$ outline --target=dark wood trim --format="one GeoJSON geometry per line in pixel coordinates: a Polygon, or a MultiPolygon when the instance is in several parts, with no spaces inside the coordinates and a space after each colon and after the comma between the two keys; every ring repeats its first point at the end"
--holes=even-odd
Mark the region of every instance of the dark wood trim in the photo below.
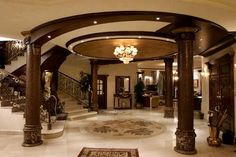
{"type": "Polygon", "coordinates": [[[173,65],[174,59],[172,58],[166,58],[165,60],[164,58],[165,66],[165,83],[166,87],[165,100],[165,107],[164,118],[174,118],[174,114],[173,101],[173,95],[172,97],[173,89],[173,65]]]}
{"type": "Polygon", "coordinates": [[[96,60],[92,60],[91,58],[90,62],[91,68],[91,76],[92,82],[91,80],[92,96],[92,101],[91,106],[90,106],[93,111],[98,111],[98,102],[97,87],[98,66],[96,63],[96,60]]]}
{"type": "Polygon", "coordinates": [[[230,124],[232,130],[229,131],[232,131],[235,135],[235,115],[234,96],[234,54],[232,53],[228,53],[223,56],[212,61],[207,63],[210,72],[209,81],[210,88],[209,89],[209,110],[215,111],[214,110],[215,106],[219,105],[221,110],[229,107],[231,108],[227,111],[228,117],[232,117],[226,119],[226,122],[224,122],[221,128],[225,130],[230,128],[224,128],[224,123],[229,123],[229,120],[231,120],[230,124]],[[225,88],[226,86],[226,85],[221,82],[221,79],[225,77],[229,77],[229,84],[227,87],[229,88],[229,103],[226,103],[228,100],[222,100],[222,98],[226,98],[227,96],[222,91],[224,86],[225,88]],[[221,68],[222,65],[228,64],[229,62],[229,72],[227,73],[222,73],[221,68]],[[216,87],[212,85],[216,79],[217,85],[216,87]],[[221,98],[219,100],[216,95],[217,95],[221,98]]]}
{"type": "MultiPolygon", "coordinates": [[[[81,40],[84,40],[92,38],[100,37],[104,37],[121,36],[142,36],[142,39],[150,39],[144,36],[155,37],[160,37],[174,39],[175,37],[174,35],[170,34],[154,32],[142,31],[117,31],[115,32],[104,32],[91,34],[80,36],[79,36],[68,41],[65,46],[68,48],[71,44],[81,40]]],[[[102,39],[98,39],[96,40],[100,40],[102,39]]],[[[159,40],[161,39],[157,39],[155,40],[159,40]]],[[[165,42],[169,42],[171,41],[167,41],[165,42]]],[[[112,39],[114,39],[113,37],[112,39]]]]}
{"type": "Polygon", "coordinates": [[[181,19],[192,19],[192,21],[196,21],[198,23],[207,23],[211,25],[227,32],[228,31],[221,26],[208,20],[203,19],[196,17],[178,14],[172,13],[159,12],[151,11],[115,11],[113,12],[108,12],[92,13],[72,16],[51,21],[45,23],[36,27],[29,31],[26,31],[22,32],[22,35],[30,34],[31,38],[31,43],[36,43],[40,45],[42,45],[54,38],[68,32],[81,28],[94,25],[93,22],[94,20],[98,21],[98,24],[102,24],[106,23],[124,21],[156,21],[156,17],[160,18],[159,22],[166,22],[180,24],[177,22],[179,18],[179,20],[184,21],[181,19]],[[47,37],[50,35],[50,38],[47,37]]]}
{"type": "Polygon", "coordinates": [[[203,55],[205,57],[209,56],[217,52],[230,46],[236,42],[236,40],[232,34],[230,35],[229,35],[223,39],[219,42],[214,45],[205,51],[200,54],[201,55],[203,55]]]}
{"type": "MultiPolygon", "coordinates": [[[[107,79],[109,75],[98,75],[98,79],[105,79],[105,82],[103,82],[104,84],[104,96],[105,104],[104,102],[105,105],[103,106],[106,106],[105,109],[107,109],[107,94],[108,93],[107,88],[107,79]]],[[[99,104],[98,105],[100,108],[99,104]]]]}
{"type": "MultiPolygon", "coordinates": [[[[116,59],[111,59],[109,60],[106,58],[107,59],[96,57],[96,63],[99,65],[104,65],[113,64],[117,64],[124,63],[116,59]]],[[[136,62],[144,61],[157,60],[162,60],[167,57],[171,57],[176,55],[176,52],[172,52],[174,53],[169,54],[165,56],[164,56],[149,58],[141,59],[143,58],[135,59],[134,57],[134,60],[129,63],[136,62]]]]}

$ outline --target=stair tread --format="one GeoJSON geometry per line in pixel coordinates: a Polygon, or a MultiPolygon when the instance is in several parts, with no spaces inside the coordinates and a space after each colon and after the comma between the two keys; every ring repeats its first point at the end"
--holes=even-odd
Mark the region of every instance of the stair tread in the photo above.
{"type": "Polygon", "coordinates": [[[87,113],[80,114],[76,115],[72,115],[68,117],[78,117],[88,115],[96,115],[98,113],[96,112],[89,112],[87,113]]]}
{"type": "Polygon", "coordinates": [[[65,108],[65,111],[69,112],[72,111],[80,109],[83,109],[83,107],[73,107],[69,108],[65,108]]]}
{"type": "Polygon", "coordinates": [[[93,117],[97,115],[97,112],[91,112],[93,113],[89,112],[85,114],[74,115],[70,116],[68,116],[68,120],[79,120],[87,118],[89,118],[93,117]]]}
{"type": "Polygon", "coordinates": [[[65,102],[64,110],[65,108],[65,110],[68,114],[68,120],[76,120],[88,118],[92,117],[98,114],[96,113],[98,112],[88,112],[88,109],[87,108],[83,108],[83,105],[78,103],[78,100],[77,100],[71,96],[61,91],[58,91],[58,95],[61,100],[65,102]]]}
{"type": "Polygon", "coordinates": [[[81,108],[83,109],[79,109],[68,111],[68,113],[74,113],[79,112],[88,111],[88,109],[81,108]]]}

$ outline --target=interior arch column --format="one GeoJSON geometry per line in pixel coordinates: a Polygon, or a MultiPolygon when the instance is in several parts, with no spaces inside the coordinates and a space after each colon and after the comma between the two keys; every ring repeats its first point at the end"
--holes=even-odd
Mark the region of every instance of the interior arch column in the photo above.
{"type": "Polygon", "coordinates": [[[165,68],[166,82],[166,86],[165,101],[165,105],[164,118],[174,118],[173,100],[172,94],[173,90],[173,86],[172,75],[173,77],[172,71],[173,67],[172,64],[174,60],[172,59],[174,58],[165,58],[164,60],[165,64],[165,68]]]}
{"type": "Polygon", "coordinates": [[[178,48],[178,78],[179,76],[178,85],[178,124],[176,133],[176,142],[175,151],[184,154],[194,154],[196,153],[195,144],[195,138],[196,136],[194,128],[193,117],[193,44],[195,37],[195,33],[198,29],[195,27],[180,27],[182,28],[178,28],[173,31],[176,35],[176,40],[178,48]]]}
{"type": "Polygon", "coordinates": [[[96,61],[97,60],[90,60],[91,68],[91,72],[92,84],[91,89],[92,87],[92,94],[91,98],[92,96],[91,106],[90,106],[92,111],[98,111],[98,102],[97,87],[97,81],[98,65],[96,61]]]}
{"type": "Polygon", "coordinates": [[[42,129],[40,121],[40,88],[41,72],[40,68],[41,56],[41,45],[36,45],[38,44],[31,43],[30,36],[27,36],[25,40],[26,42],[27,47],[26,72],[26,100],[25,119],[25,123],[23,131],[24,131],[24,141],[22,145],[28,147],[36,146],[42,144],[43,142],[41,138],[41,129],[42,129]]]}

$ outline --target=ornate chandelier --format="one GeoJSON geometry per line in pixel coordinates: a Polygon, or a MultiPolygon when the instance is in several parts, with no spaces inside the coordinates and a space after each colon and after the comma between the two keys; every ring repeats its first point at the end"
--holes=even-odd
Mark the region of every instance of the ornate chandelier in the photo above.
{"type": "Polygon", "coordinates": [[[134,56],[137,55],[138,49],[133,46],[125,46],[121,45],[121,46],[116,47],[113,54],[121,61],[123,61],[124,64],[128,64],[129,62],[133,60],[134,56]]]}

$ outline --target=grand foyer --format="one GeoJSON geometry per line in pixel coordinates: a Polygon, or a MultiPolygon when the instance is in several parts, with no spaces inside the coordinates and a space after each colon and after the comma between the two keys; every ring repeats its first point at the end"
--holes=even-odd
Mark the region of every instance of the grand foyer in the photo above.
{"type": "MultiPolygon", "coordinates": [[[[234,22],[232,18],[235,13],[231,8],[234,4],[231,2],[214,2],[210,1],[204,2],[198,2],[170,1],[170,3],[160,1],[156,2],[152,1],[148,3],[143,1],[138,1],[136,6],[130,2],[125,2],[125,6],[121,5],[118,1],[116,6],[111,2],[105,4],[101,2],[99,5],[92,7],[87,2],[81,3],[77,2],[79,7],[84,7],[80,13],[76,12],[76,5],[72,5],[62,1],[35,2],[23,1],[20,3],[16,2],[2,2],[4,7],[5,14],[10,16],[6,19],[2,19],[7,26],[0,26],[3,31],[3,36],[18,39],[22,39],[20,32],[24,35],[27,46],[27,66],[26,74],[27,78],[26,99],[26,122],[24,130],[24,145],[34,146],[42,144],[41,138],[39,118],[40,78],[40,61],[41,51],[46,43],[52,43],[67,48],[73,53],[80,55],[89,57],[97,62],[104,65],[112,62],[116,59],[112,53],[114,47],[110,46],[114,37],[126,40],[134,38],[144,42],[144,46],[142,51],[147,53],[136,57],[133,61],[152,60],[161,60],[170,58],[173,54],[178,53],[178,74],[179,78],[178,117],[175,148],[176,152],[187,154],[192,154],[196,153],[195,144],[195,134],[193,122],[193,107],[189,104],[193,103],[192,95],[193,93],[193,55],[199,55],[204,56],[202,70],[206,73],[208,72],[205,63],[214,64],[214,61],[226,54],[233,56],[234,50],[234,22]],[[213,14],[223,8],[225,16],[223,19],[213,14]],[[146,46],[149,39],[155,39],[154,46],[146,46]],[[9,12],[12,4],[16,7],[17,12],[9,12]],[[12,19],[18,20],[17,24],[10,24],[12,19]],[[60,12],[56,11],[61,7],[65,7],[60,12]],[[104,41],[105,47],[98,42],[104,41]],[[43,7],[47,7],[47,11],[43,11],[43,7]],[[38,135],[32,139],[32,134],[38,135]],[[211,14],[205,13],[210,10],[211,14]],[[22,5],[25,9],[21,10],[22,5]],[[200,13],[199,8],[203,9],[200,13]],[[38,17],[37,21],[34,17],[38,17]],[[166,44],[164,48],[162,44],[166,44]]],[[[202,105],[203,103],[202,111],[206,116],[212,99],[209,103],[209,80],[202,83],[202,105]]],[[[92,65],[93,80],[96,80],[96,63],[92,65]]],[[[234,130],[235,124],[235,111],[230,115],[234,121],[229,126],[234,130]]],[[[171,100],[164,112],[173,112],[171,100]]],[[[92,110],[97,110],[96,101],[96,96],[93,96],[92,110]]],[[[96,82],[94,82],[92,90],[96,91],[96,82]]],[[[232,98],[229,107],[235,106],[232,98]]],[[[70,66],[68,74],[73,70],[70,66]]]]}

